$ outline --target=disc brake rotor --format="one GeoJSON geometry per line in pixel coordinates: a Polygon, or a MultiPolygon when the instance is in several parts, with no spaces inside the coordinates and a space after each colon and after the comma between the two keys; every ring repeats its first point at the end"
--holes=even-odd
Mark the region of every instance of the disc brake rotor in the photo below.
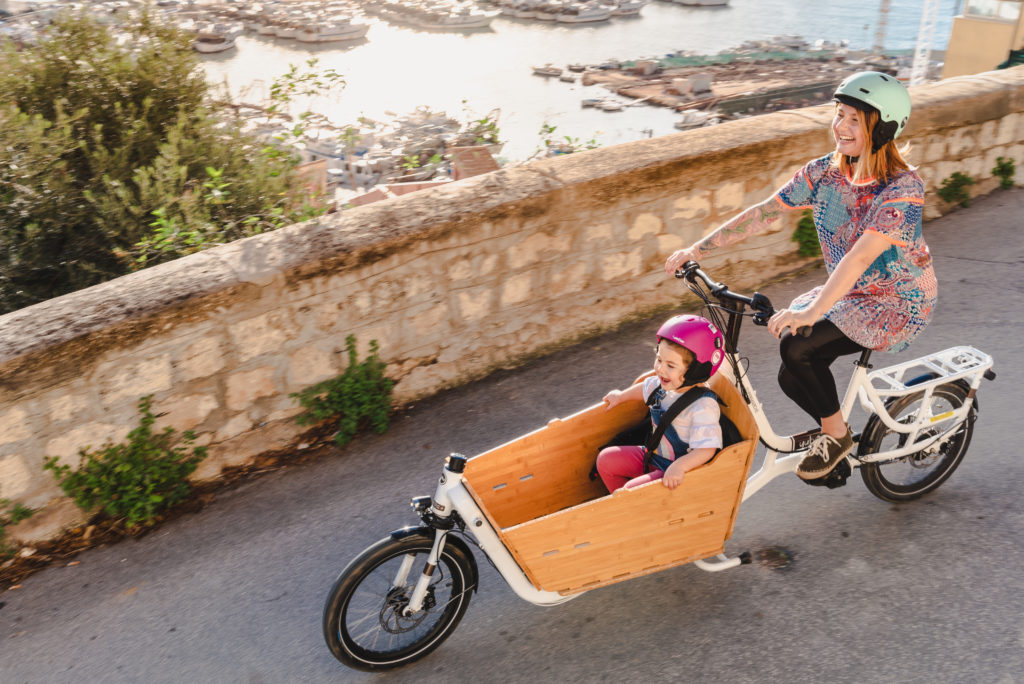
{"type": "Polygon", "coordinates": [[[436,604],[433,587],[429,587],[424,598],[422,610],[406,616],[404,612],[409,602],[409,598],[406,594],[404,587],[394,587],[387,595],[381,609],[379,621],[382,628],[389,633],[398,634],[415,629],[426,617],[430,610],[436,604]]]}

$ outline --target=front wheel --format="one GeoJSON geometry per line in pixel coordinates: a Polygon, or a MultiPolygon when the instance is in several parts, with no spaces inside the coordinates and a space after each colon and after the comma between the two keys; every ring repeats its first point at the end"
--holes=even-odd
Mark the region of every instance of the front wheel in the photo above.
{"type": "MultiPolygon", "coordinates": [[[[864,464],[860,469],[865,486],[874,495],[886,501],[898,503],[916,499],[938,488],[953,472],[962,460],[968,448],[973,432],[976,411],[972,409],[945,443],[914,453],[892,462],[864,464]]],[[[895,399],[886,406],[891,417],[902,423],[913,422],[920,412],[927,409],[929,416],[938,416],[961,407],[967,398],[967,390],[960,384],[951,383],[937,386],[926,404],[924,391],[895,399]]],[[[873,417],[864,432],[861,442],[860,454],[870,454],[903,447],[909,435],[890,431],[877,417],[873,417]]],[[[937,422],[933,432],[922,431],[917,438],[922,440],[949,428],[948,423],[937,422]]]]}
{"type": "Polygon", "coordinates": [[[468,607],[475,580],[473,560],[460,545],[446,543],[433,575],[421,611],[409,614],[404,611],[432,548],[433,539],[424,535],[414,535],[398,539],[386,538],[369,547],[343,570],[332,588],[324,607],[323,626],[326,642],[336,658],[352,668],[368,671],[386,670],[410,663],[426,655],[438,646],[454,631],[468,607]]]}

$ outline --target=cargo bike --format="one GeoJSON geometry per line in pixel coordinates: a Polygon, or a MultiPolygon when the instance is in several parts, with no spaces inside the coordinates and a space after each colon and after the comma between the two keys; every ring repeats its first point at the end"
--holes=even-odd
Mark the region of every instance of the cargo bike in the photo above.
{"type": "MultiPolygon", "coordinates": [[[[724,403],[722,410],[737,426],[742,440],[719,451],[711,461],[689,472],[679,487],[671,490],[656,482],[608,494],[601,481],[588,476],[601,446],[647,418],[647,406],[641,401],[620,404],[608,411],[601,403],[469,459],[457,453],[447,458],[433,495],[414,498],[410,504],[422,523],[397,530],[365,550],[342,571],[330,592],[323,611],[323,633],[333,655],[349,667],[373,672],[409,664],[433,651],[456,629],[479,585],[479,572],[470,544],[478,547],[519,597],[539,606],[561,604],[589,590],[692,562],[705,571],[719,571],[751,562],[749,551],[727,558],[723,545],[731,536],[740,504],[776,477],[793,472],[818,431],[786,436],[775,434],[740,361],[737,346],[743,317],[765,326],[774,309],[763,294],[741,295],[712,279],[692,261],[675,273],[706,303],[707,315],[721,327],[726,339],[727,361],[708,383],[724,403]],[[758,443],[766,447],[757,472],[750,473],[758,443]]],[[[868,489],[886,502],[910,501],[936,489],[952,474],[967,452],[978,413],[976,394],[982,379],[995,379],[992,357],[970,346],[957,346],[882,369],[871,370],[869,350],[859,356],[840,408],[847,421],[857,403],[868,416],[850,456],[829,475],[809,483],[837,488],[858,468],[868,489]]]]}

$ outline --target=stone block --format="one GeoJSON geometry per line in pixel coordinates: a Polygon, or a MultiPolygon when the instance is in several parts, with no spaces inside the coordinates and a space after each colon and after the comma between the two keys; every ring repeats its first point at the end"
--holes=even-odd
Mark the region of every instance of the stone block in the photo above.
{"type": "Polygon", "coordinates": [[[502,287],[500,300],[502,308],[522,303],[531,297],[533,291],[532,284],[532,273],[522,273],[509,278],[505,281],[502,287]]]}
{"type": "Polygon", "coordinates": [[[29,488],[33,478],[33,472],[20,454],[13,454],[0,458],[0,499],[6,499],[12,501],[18,501],[19,497],[29,488]]]}
{"type": "Polygon", "coordinates": [[[28,546],[58,538],[65,531],[84,524],[88,518],[87,514],[76,506],[72,500],[64,497],[60,497],[53,500],[44,507],[35,511],[31,517],[17,524],[7,528],[7,533],[16,546],[28,546]]]}
{"type": "Polygon", "coordinates": [[[552,271],[549,281],[548,291],[551,297],[558,297],[581,291],[586,287],[587,266],[584,262],[573,264],[566,268],[557,268],[552,271]]]}
{"type": "Polygon", "coordinates": [[[639,249],[631,251],[605,255],[601,260],[601,278],[606,282],[620,279],[624,277],[633,277],[641,275],[643,262],[639,249]]]}
{"type": "Polygon", "coordinates": [[[225,362],[221,338],[214,336],[209,336],[198,340],[188,345],[176,364],[184,380],[189,381],[209,377],[224,368],[225,362]]]}
{"type": "Polygon", "coordinates": [[[567,232],[554,236],[543,233],[537,233],[526,237],[506,250],[507,262],[511,270],[519,270],[543,260],[553,258],[566,253],[572,248],[572,235],[567,232]]]}
{"type": "Polygon", "coordinates": [[[246,413],[240,413],[228,420],[216,433],[213,439],[216,442],[223,442],[251,429],[254,423],[246,413]]]}
{"type": "Polygon", "coordinates": [[[164,353],[158,357],[136,361],[127,358],[105,363],[98,367],[92,376],[95,383],[102,387],[101,394],[104,404],[108,407],[125,400],[136,401],[143,396],[171,389],[171,362],[169,354],[164,353]]]}
{"type": "Polygon", "coordinates": [[[921,142],[916,142],[911,150],[923,150],[919,154],[922,163],[934,163],[944,159],[946,152],[946,148],[947,142],[945,136],[939,135],[926,136],[921,142]]]}
{"type": "Polygon", "coordinates": [[[711,197],[711,192],[702,192],[673,200],[673,212],[671,218],[673,220],[691,220],[704,218],[710,215],[712,206],[711,197]]]}
{"type": "Polygon", "coordinates": [[[154,413],[163,414],[157,421],[156,425],[157,429],[169,426],[180,432],[191,430],[207,419],[211,412],[220,407],[217,398],[210,394],[191,394],[183,396],[176,396],[162,402],[160,406],[154,407],[154,413]]]}
{"type": "Polygon", "coordinates": [[[492,274],[498,262],[498,254],[477,254],[459,256],[451,260],[445,270],[449,280],[454,283],[461,283],[492,274]]]}
{"type": "Polygon", "coordinates": [[[275,311],[252,317],[229,326],[230,331],[238,359],[243,362],[265,353],[278,352],[293,336],[293,326],[282,313],[275,311]]]}
{"type": "Polygon", "coordinates": [[[16,442],[28,438],[32,434],[28,424],[28,413],[22,408],[16,406],[7,410],[0,414],[0,444],[6,444],[16,442]]]}
{"type": "Polygon", "coordinates": [[[65,433],[48,440],[44,449],[45,457],[58,457],[58,465],[69,465],[76,470],[80,464],[79,450],[88,448],[94,452],[108,444],[117,444],[123,442],[133,428],[129,426],[96,422],[92,422],[76,427],[65,433]]]}
{"type": "Polygon", "coordinates": [[[658,235],[657,244],[658,254],[665,259],[675,251],[685,247],[693,242],[687,243],[682,236],[670,234],[658,235]]]}
{"type": "Polygon", "coordinates": [[[287,378],[289,391],[296,391],[334,376],[336,372],[333,362],[333,355],[314,345],[311,345],[298,350],[290,355],[288,362],[287,378]]]}
{"type": "Polygon", "coordinates": [[[1011,145],[1017,142],[1021,139],[1018,135],[1018,130],[1024,120],[1024,115],[1015,112],[1008,115],[999,121],[996,130],[994,144],[1001,147],[1011,145]]]}
{"type": "Polygon", "coordinates": [[[47,402],[49,420],[55,423],[65,422],[74,419],[81,420],[82,416],[95,401],[92,390],[78,391],[68,388],[51,396],[47,402]]]}
{"type": "Polygon", "coordinates": [[[409,316],[408,321],[408,328],[412,334],[421,337],[434,336],[448,327],[447,323],[450,313],[447,303],[439,303],[409,316]]]}
{"type": "Polygon", "coordinates": [[[475,288],[474,290],[456,291],[457,313],[461,320],[465,322],[479,321],[491,313],[492,290],[486,287],[475,288]]]}
{"type": "Polygon", "coordinates": [[[262,397],[272,396],[279,391],[274,380],[275,369],[271,367],[262,367],[251,370],[236,372],[230,375],[227,380],[226,402],[228,410],[235,411],[241,411],[247,409],[253,402],[262,397]]]}
{"type": "Polygon", "coordinates": [[[738,181],[723,184],[713,192],[715,212],[720,215],[725,214],[731,214],[743,209],[744,191],[744,181],[738,181]]]}
{"type": "Polygon", "coordinates": [[[972,156],[963,159],[959,162],[961,166],[960,171],[969,175],[977,181],[992,177],[991,166],[985,166],[985,158],[982,156],[972,156]]]}
{"type": "Polygon", "coordinates": [[[643,213],[636,217],[629,229],[627,235],[628,239],[632,241],[640,240],[648,236],[655,236],[661,233],[664,228],[661,218],[651,213],[643,213]]]}
{"type": "Polygon", "coordinates": [[[612,225],[609,223],[601,223],[599,224],[589,225],[584,228],[584,239],[586,243],[592,243],[605,244],[612,239],[613,233],[612,225]]]}

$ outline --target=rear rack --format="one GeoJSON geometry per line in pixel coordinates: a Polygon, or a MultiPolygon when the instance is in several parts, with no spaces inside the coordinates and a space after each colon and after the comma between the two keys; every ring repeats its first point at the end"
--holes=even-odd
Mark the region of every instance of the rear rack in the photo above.
{"type": "Polygon", "coordinates": [[[868,381],[880,397],[901,395],[913,390],[917,390],[933,385],[943,384],[963,378],[973,378],[979,376],[992,367],[993,361],[989,355],[969,346],[957,346],[903,363],[873,371],[868,376],[868,381]],[[922,381],[922,375],[935,375],[922,381]]]}

